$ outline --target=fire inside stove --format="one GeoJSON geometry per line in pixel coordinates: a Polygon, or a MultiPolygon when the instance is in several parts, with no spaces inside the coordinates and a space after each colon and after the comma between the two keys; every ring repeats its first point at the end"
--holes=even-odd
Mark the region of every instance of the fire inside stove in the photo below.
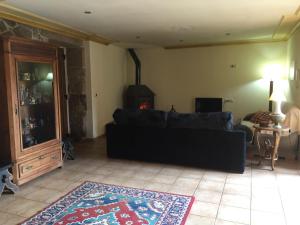
{"type": "Polygon", "coordinates": [[[144,102],[140,104],[139,107],[140,110],[147,110],[152,108],[152,104],[149,102],[144,102]]]}

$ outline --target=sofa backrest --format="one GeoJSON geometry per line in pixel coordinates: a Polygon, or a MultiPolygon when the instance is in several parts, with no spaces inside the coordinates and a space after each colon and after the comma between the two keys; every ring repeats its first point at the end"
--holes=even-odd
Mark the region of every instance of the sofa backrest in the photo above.
{"type": "Polygon", "coordinates": [[[168,115],[167,123],[167,127],[172,128],[196,128],[213,129],[232,130],[233,128],[233,117],[231,112],[227,112],[199,113],[182,113],[170,112],[168,115]]]}
{"type": "Polygon", "coordinates": [[[119,125],[124,125],[141,126],[158,127],[162,128],[166,127],[166,123],[167,113],[163,111],[155,110],[138,110],[122,109],[118,109],[114,112],[113,117],[115,122],[119,125]]]}
{"type": "Polygon", "coordinates": [[[172,128],[187,128],[212,129],[233,130],[233,117],[231,112],[202,113],[187,113],[167,112],[156,110],[139,110],[121,109],[117,109],[113,115],[114,121],[119,125],[127,125],[143,127],[147,126],[152,127],[156,127],[163,128],[167,127],[172,128]]]}

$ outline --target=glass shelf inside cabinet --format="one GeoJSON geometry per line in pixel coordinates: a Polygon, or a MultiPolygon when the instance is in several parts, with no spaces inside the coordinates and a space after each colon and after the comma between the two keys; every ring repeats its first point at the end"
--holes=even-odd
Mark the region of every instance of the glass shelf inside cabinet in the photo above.
{"type": "Polygon", "coordinates": [[[23,149],[45,142],[55,139],[56,135],[55,128],[55,111],[54,100],[53,77],[52,63],[23,62],[17,62],[18,83],[17,81],[18,86],[20,119],[21,123],[23,149]]]}

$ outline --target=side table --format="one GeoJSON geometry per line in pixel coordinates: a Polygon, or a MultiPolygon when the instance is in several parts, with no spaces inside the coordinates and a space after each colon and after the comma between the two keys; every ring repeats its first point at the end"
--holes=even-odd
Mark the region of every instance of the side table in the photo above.
{"type": "Polygon", "coordinates": [[[271,160],[271,169],[274,170],[275,166],[275,162],[278,158],[278,149],[280,141],[281,136],[288,136],[290,133],[290,129],[287,127],[278,128],[272,127],[263,127],[255,124],[254,129],[255,129],[254,133],[254,137],[256,137],[260,159],[258,164],[260,165],[263,159],[267,159],[271,160]],[[263,148],[262,147],[260,143],[260,136],[263,134],[268,134],[273,136],[274,140],[272,142],[269,138],[267,143],[264,150],[263,148]],[[263,155],[263,149],[264,153],[263,155]]]}
{"type": "Polygon", "coordinates": [[[18,187],[10,180],[12,180],[12,176],[9,172],[8,170],[11,166],[12,165],[8,165],[4,166],[0,166],[0,198],[3,192],[5,187],[12,191],[14,193],[18,191],[18,187]]]}

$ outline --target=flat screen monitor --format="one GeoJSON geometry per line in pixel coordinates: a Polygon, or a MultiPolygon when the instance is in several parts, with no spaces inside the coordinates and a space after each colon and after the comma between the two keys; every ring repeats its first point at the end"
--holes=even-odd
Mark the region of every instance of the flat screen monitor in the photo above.
{"type": "Polygon", "coordinates": [[[222,98],[196,98],[195,101],[195,111],[198,112],[206,113],[211,112],[222,112],[223,100],[222,98]]]}

